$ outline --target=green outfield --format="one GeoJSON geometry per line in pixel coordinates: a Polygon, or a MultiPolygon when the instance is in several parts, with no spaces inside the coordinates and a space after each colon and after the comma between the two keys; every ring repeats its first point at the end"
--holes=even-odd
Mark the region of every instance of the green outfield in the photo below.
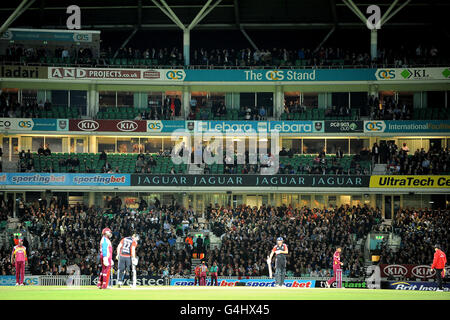
{"type": "Polygon", "coordinates": [[[286,288],[261,288],[239,287],[173,287],[161,286],[131,288],[116,288],[104,290],[100,290],[93,286],[77,288],[61,287],[25,286],[21,287],[0,287],[0,300],[121,300],[450,300],[450,292],[416,291],[386,290],[352,289],[324,289],[320,288],[308,289],[286,288]]]}

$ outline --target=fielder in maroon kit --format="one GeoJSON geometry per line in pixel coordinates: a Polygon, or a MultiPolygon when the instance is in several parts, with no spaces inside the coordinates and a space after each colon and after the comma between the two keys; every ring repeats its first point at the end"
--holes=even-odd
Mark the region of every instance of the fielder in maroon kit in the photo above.
{"type": "Polygon", "coordinates": [[[18,243],[19,244],[15,246],[12,253],[11,258],[11,263],[15,265],[16,275],[16,286],[21,285],[23,285],[25,273],[25,266],[27,263],[27,259],[26,248],[23,244],[23,240],[19,238],[18,243]]]}
{"type": "Polygon", "coordinates": [[[331,284],[338,280],[337,283],[337,287],[340,288],[342,287],[342,271],[341,267],[343,264],[340,260],[340,254],[342,250],[339,246],[335,252],[333,256],[333,277],[329,280],[326,282],[326,286],[330,289],[331,284]]]}
{"type": "Polygon", "coordinates": [[[200,286],[206,286],[206,280],[208,269],[205,263],[205,261],[202,261],[202,263],[200,267],[200,286]]]}
{"type": "Polygon", "coordinates": [[[201,285],[200,279],[201,273],[201,265],[197,265],[195,268],[195,275],[194,286],[198,285],[197,284],[201,285]]]}
{"type": "Polygon", "coordinates": [[[112,257],[113,255],[113,250],[112,245],[110,239],[112,236],[112,231],[108,228],[104,228],[102,231],[102,238],[100,242],[100,257],[102,268],[97,286],[100,289],[106,289],[108,286],[110,278],[110,274],[113,263],[112,257]]]}

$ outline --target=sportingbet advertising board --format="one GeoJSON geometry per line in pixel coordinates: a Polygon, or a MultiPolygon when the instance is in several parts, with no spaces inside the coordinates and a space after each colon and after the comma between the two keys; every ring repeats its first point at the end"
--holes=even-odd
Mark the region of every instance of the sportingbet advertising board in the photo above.
{"type": "MultiPolygon", "coordinates": [[[[236,283],[243,283],[249,287],[275,287],[275,279],[228,279],[218,278],[218,286],[228,287],[232,287],[236,286],[236,283]]],[[[286,287],[299,288],[314,288],[316,285],[316,280],[305,280],[296,279],[292,280],[285,280],[286,287]]],[[[170,279],[170,286],[194,286],[194,279],[180,278],[176,279],[170,279]]],[[[206,281],[206,285],[211,287],[211,280],[207,278],[206,281]]]]}

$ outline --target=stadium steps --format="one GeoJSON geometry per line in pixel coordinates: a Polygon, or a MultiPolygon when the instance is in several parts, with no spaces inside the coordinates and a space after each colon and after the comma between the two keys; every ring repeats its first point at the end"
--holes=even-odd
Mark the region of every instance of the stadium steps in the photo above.
{"type": "Polygon", "coordinates": [[[203,172],[204,164],[201,164],[200,167],[198,165],[194,164],[189,164],[188,171],[189,174],[203,174],[203,172]]]}
{"type": "Polygon", "coordinates": [[[386,165],[384,164],[375,164],[374,168],[372,172],[373,175],[385,175],[386,173],[386,165]]]}
{"type": "Polygon", "coordinates": [[[195,275],[195,267],[200,264],[201,264],[201,259],[196,259],[192,258],[191,261],[191,274],[194,275],[195,275]]]}
{"type": "Polygon", "coordinates": [[[7,160],[3,160],[2,163],[2,171],[5,172],[17,172],[17,160],[11,161],[7,160]]]}

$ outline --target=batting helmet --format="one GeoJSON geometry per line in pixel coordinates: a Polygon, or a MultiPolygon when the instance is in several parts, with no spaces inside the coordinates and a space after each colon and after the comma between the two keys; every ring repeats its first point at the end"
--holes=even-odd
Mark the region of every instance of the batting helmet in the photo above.
{"type": "Polygon", "coordinates": [[[283,241],[283,238],[282,237],[278,237],[277,240],[278,241],[283,241]]]}
{"type": "Polygon", "coordinates": [[[103,235],[109,232],[109,233],[113,233],[112,232],[109,228],[104,228],[102,231],[102,235],[103,235]]]}

